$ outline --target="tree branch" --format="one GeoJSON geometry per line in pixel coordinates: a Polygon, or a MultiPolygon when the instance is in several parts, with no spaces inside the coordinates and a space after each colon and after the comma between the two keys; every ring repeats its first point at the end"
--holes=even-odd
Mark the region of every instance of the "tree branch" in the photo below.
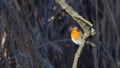
{"type": "Polygon", "coordinates": [[[95,35],[95,33],[96,33],[94,28],[91,27],[93,27],[93,23],[92,25],[91,22],[85,19],[81,16],[75,11],[73,10],[71,6],[68,5],[65,1],[66,0],[56,0],[57,4],[58,2],[62,8],[63,9],[77,22],[82,28],[84,31],[83,39],[81,39],[82,44],[79,45],[79,49],[78,47],[76,54],[75,52],[75,55],[73,63],[72,68],[77,68],[77,66],[78,60],[81,54],[82,50],[84,46],[85,41],[87,37],[95,35]]]}

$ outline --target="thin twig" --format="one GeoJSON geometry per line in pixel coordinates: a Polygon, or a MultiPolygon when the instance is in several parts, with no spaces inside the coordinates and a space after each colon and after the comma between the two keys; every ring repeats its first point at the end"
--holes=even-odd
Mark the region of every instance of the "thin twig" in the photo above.
{"type": "Polygon", "coordinates": [[[86,43],[87,43],[94,47],[97,46],[95,44],[89,41],[86,41],[86,43]]]}
{"type": "Polygon", "coordinates": [[[76,53],[75,54],[73,63],[72,68],[77,68],[77,66],[78,60],[81,54],[82,50],[83,49],[85,40],[84,40],[80,46],[79,44],[79,46],[76,53]]]}

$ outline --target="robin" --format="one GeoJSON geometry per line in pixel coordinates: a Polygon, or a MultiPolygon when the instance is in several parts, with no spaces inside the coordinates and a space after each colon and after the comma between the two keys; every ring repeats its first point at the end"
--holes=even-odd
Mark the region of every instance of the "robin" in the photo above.
{"type": "Polygon", "coordinates": [[[74,43],[78,45],[79,45],[83,42],[81,42],[83,35],[83,34],[78,27],[76,27],[76,26],[72,28],[71,33],[71,38],[74,43]]]}

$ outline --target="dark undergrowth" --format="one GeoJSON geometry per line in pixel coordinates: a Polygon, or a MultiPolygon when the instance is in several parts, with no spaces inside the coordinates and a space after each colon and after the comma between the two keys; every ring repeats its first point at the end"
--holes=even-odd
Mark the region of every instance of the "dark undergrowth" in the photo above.
{"type": "MultiPolygon", "coordinates": [[[[56,0],[0,0],[0,68],[71,68],[73,63],[74,55],[78,46],[73,43],[70,38],[70,28],[73,26],[78,26],[78,24],[61,8],[59,4],[54,1],[56,0]]],[[[120,15],[120,0],[66,0],[67,3],[72,6],[74,10],[80,14],[82,16],[92,22],[92,23],[96,29],[96,35],[87,39],[89,40],[97,45],[95,46],[97,47],[93,47],[88,44],[85,44],[85,46],[79,59],[78,66],[78,68],[120,68],[120,15]]]]}

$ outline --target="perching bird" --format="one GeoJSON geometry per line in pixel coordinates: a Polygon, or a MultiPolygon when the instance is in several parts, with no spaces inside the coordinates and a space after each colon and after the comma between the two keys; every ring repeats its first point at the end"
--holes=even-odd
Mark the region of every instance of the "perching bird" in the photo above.
{"type": "Polygon", "coordinates": [[[83,39],[83,34],[78,27],[73,27],[71,31],[71,39],[75,44],[79,45],[83,42],[80,41],[83,39]]]}

